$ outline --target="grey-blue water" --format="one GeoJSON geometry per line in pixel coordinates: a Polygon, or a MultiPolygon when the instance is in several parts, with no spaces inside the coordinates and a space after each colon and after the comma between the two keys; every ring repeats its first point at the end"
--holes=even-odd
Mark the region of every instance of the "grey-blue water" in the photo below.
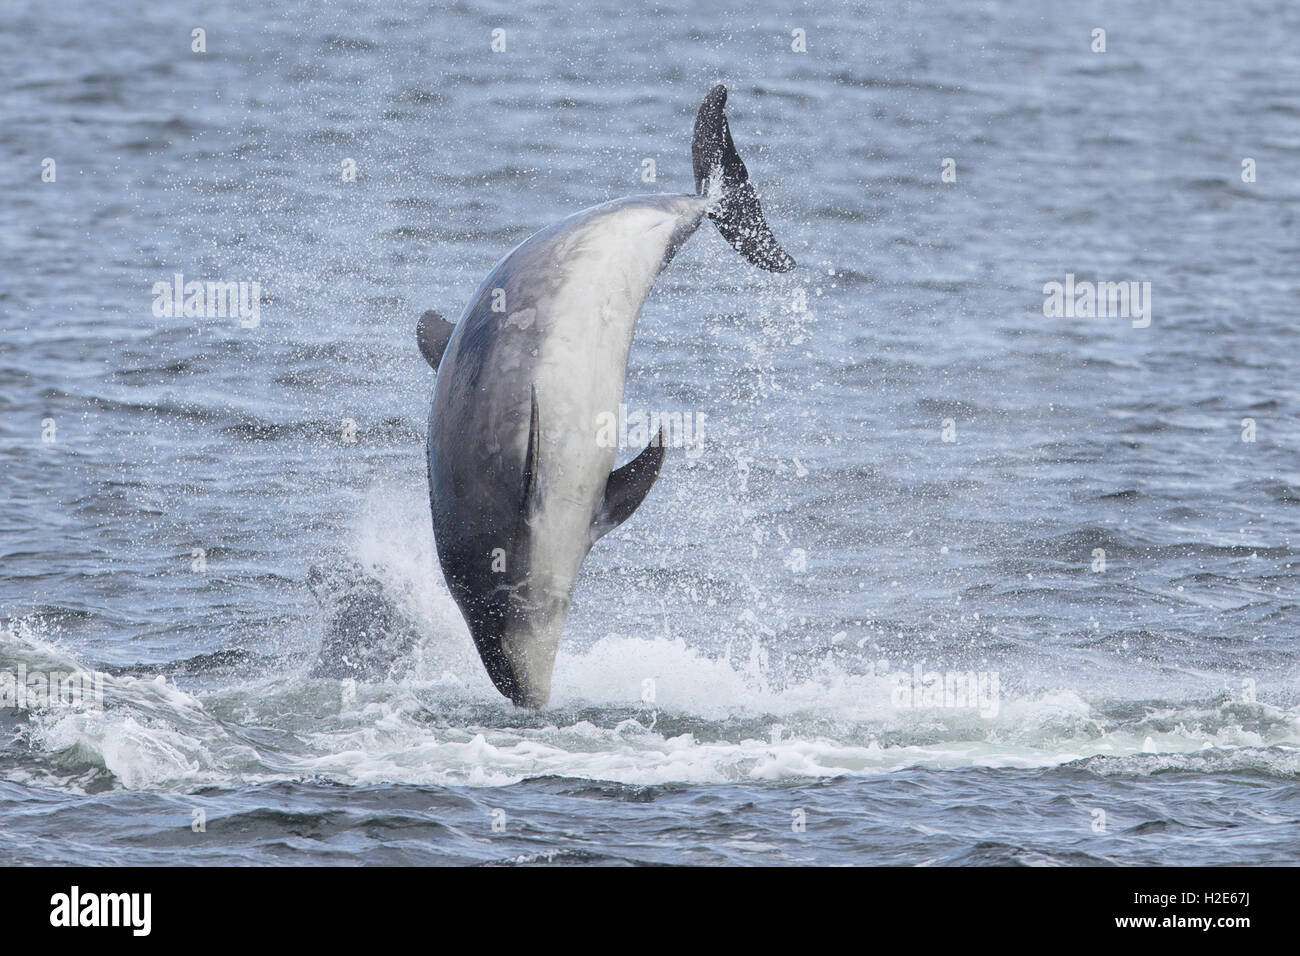
{"type": "Polygon", "coordinates": [[[1300,848],[1300,341],[1294,295],[1300,279],[1300,10],[1290,3],[751,3],[211,4],[6,0],[0,20],[0,617],[0,676],[99,671],[103,700],[0,707],[0,860],[93,863],[1296,863],[1300,848]],[[434,378],[414,347],[414,319],[429,307],[455,317],[481,278],[520,239],[570,212],[629,193],[691,191],[690,128],[700,97],[717,80],[729,84],[731,126],[777,235],[801,265],[785,277],[754,270],[706,224],[662,276],[642,315],[626,390],[629,408],[705,416],[700,447],[673,452],[643,508],[595,548],[584,567],[546,711],[517,711],[490,686],[434,560],[422,440],[434,378]],[[257,319],[155,314],[155,284],[184,280],[261,283],[257,319]],[[1149,287],[1149,316],[1045,316],[1045,285],[1067,279],[1149,287]]]}

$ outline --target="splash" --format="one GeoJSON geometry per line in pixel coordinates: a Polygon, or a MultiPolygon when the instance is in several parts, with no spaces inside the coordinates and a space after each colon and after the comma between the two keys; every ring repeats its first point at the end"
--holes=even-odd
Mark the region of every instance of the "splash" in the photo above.
{"type": "MultiPolygon", "coordinates": [[[[137,790],[187,791],[202,787],[234,787],[280,780],[324,779],[351,785],[390,783],[492,787],[553,775],[635,785],[797,781],[840,776],[882,774],[911,767],[1047,767],[1077,762],[1098,772],[1139,774],[1243,767],[1294,779],[1300,752],[1300,711],[1221,699],[1197,702],[1088,701],[1069,689],[1010,698],[992,720],[973,710],[897,709],[892,679],[828,671],[783,689],[762,686],[727,661],[705,657],[678,640],[610,636],[564,659],[563,684],[568,688],[553,707],[540,713],[519,711],[499,697],[476,671],[428,653],[421,668],[403,679],[365,685],[301,675],[277,675],[212,690],[186,690],[164,677],[111,676],[102,710],[47,709],[26,714],[18,732],[29,776],[40,776],[46,786],[72,790],[94,785],[137,790]],[[645,674],[654,679],[653,700],[645,700],[645,674]]],[[[10,629],[0,643],[4,661],[71,660],[45,640],[10,629]]]]}

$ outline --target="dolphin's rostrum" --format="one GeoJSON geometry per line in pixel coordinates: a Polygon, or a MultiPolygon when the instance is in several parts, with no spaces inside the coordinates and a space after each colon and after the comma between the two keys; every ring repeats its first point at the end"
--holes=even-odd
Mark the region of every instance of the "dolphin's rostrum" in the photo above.
{"type": "Polygon", "coordinates": [[[428,434],[428,479],[437,553],[451,593],[463,614],[488,674],[500,692],[520,706],[541,707],[548,701],[554,660],[580,565],[597,539],[632,515],[657,478],[664,458],[663,431],[633,461],[612,472],[615,449],[597,441],[599,422],[621,403],[630,346],[644,300],[659,273],[707,215],[736,250],[760,268],[785,273],[795,264],[771,234],[726,123],[724,86],[709,91],[698,112],[692,143],[697,195],[633,196],[581,211],[532,235],[501,260],[478,288],[454,327],[432,311],[424,314],[416,330],[420,351],[438,372],[428,434]]]}

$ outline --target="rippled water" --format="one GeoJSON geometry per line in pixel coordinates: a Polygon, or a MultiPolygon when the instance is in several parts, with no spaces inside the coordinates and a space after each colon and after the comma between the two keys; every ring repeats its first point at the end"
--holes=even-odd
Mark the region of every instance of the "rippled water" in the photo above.
{"type": "Polygon", "coordinates": [[[102,670],[104,708],[0,709],[0,858],[10,862],[450,862],[1295,863],[1300,832],[1299,342],[1293,297],[1300,274],[1300,14],[1289,4],[1047,5],[820,4],[762,11],[746,4],[451,5],[139,5],[10,3],[0,28],[5,229],[0,230],[0,671],[102,670]],[[731,125],[777,234],[801,268],[778,278],[753,270],[706,226],[678,256],[648,301],[630,362],[630,407],[708,415],[702,455],[672,454],[648,502],[587,559],[557,666],[551,708],[516,711],[489,684],[434,561],[421,446],[433,379],[414,347],[414,318],[430,307],[454,316],[498,257],[534,230],[577,209],[629,193],[691,191],[689,128],[701,95],[717,79],[731,87],[731,125]],[[153,287],[174,277],[261,283],[260,321],[155,316],[153,287]],[[1044,283],[1151,282],[1152,322],[1044,317],[1044,283]],[[995,707],[900,706],[899,677],[915,670],[997,679],[995,707]],[[379,647],[356,684],[339,678],[338,647],[379,647]],[[1107,30],[1106,53],[1090,51],[1095,26],[1107,30]]]}

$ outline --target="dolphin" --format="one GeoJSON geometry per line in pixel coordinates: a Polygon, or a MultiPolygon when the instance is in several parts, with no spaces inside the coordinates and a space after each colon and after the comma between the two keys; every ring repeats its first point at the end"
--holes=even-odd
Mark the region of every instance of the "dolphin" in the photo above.
{"type": "Polygon", "coordinates": [[[502,258],[480,285],[454,325],[430,310],[417,323],[418,348],[437,374],[427,442],[428,481],[436,549],[447,585],[462,613],[487,672],[497,689],[518,706],[540,709],[549,701],[553,665],[580,566],[596,541],[635,512],[657,478],[665,456],[664,429],[632,461],[614,470],[615,448],[597,440],[600,423],[616,413],[623,394],[629,351],[642,306],[657,276],[706,217],[749,262],[772,272],[787,272],[796,265],[772,234],[731,136],[725,114],[726,88],[718,84],[709,91],[698,111],[692,138],[695,195],[642,195],[615,200],[576,213],[535,233],[502,258]]]}

